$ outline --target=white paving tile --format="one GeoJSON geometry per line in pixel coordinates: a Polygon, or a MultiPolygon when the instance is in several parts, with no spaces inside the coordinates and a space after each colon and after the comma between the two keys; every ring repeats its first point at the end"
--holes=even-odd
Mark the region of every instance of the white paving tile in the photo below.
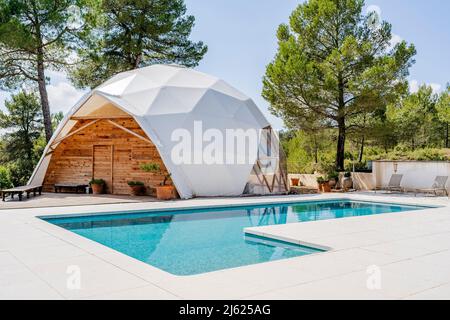
{"type": "Polygon", "coordinates": [[[50,284],[53,287],[63,296],[70,299],[84,298],[105,293],[135,288],[149,284],[143,280],[96,257],[89,255],[85,255],[49,263],[42,264],[32,267],[33,272],[50,284]],[[80,281],[81,287],[79,289],[73,286],[74,281],[72,281],[74,274],[75,276],[74,268],[79,269],[80,281]]]}
{"type": "Polygon", "coordinates": [[[357,272],[349,274],[300,285],[286,288],[248,297],[251,299],[272,299],[282,297],[286,299],[304,300],[321,299],[356,299],[360,300],[369,299],[395,299],[381,290],[370,290],[367,286],[367,274],[364,272],[357,272]]]}
{"type": "Polygon", "coordinates": [[[204,199],[168,202],[113,204],[90,206],[80,206],[31,209],[0,210],[0,298],[88,299],[190,299],[241,299],[251,297],[265,299],[347,299],[438,298],[449,297],[450,275],[447,271],[450,266],[450,201],[446,198],[417,198],[400,195],[364,194],[356,193],[343,196],[351,199],[389,202],[393,203],[438,204],[446,207],[396,213],[252,228],[257,233],[298,243],[308,243],[328,248],[329,252],[185,277],[175,276],[124,255],[90,240],[36,218],[40,215],[82,214],[130,210],[159,210],[164,208],[207,207],[218,205],[226,206],[343,198],[337,194],[294,196],[204,199]],[[80,266],[82,288],[78,290],[67,289],[67,266],[80,266]],[[367,266],[379,266],[381,274],[381,290],[371,290],[367,288],[367,266]]]}
{"type": "Polygon", "coordinates": [[[449,300],[450,298],[450,283],[449,283],[442,285],[422,291],[407,297],[404,299],[411,300],[449,300]]]}
{"type": "Polygon", "coordinates": [[[147,285],[147,286],[131,289],[100,295],[89,297],[89,299],[102,300],[176,300],[180,298],[158,287],[151,285],[147,285]]]}

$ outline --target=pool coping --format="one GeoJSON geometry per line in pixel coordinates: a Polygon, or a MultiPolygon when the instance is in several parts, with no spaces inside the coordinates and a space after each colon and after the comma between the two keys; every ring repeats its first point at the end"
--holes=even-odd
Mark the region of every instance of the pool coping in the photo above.
{"type": "MultiPolygon", "coordinates": [[[[33,218],[46,225],[50,225],[54,227],[86,240],[107,250],[111,250],[135,262],[143,263],[162,275],[172,277],[193,277],[205,274],[216,273],[222,271],[248,267],[253,265],[274,263],[278,261],[269,261],[206,272],[200,274],[186,275],[176,275],[139,260],[93,240],[77,234],[53,224],[43,219],[67,217],[93,216],[134,213],[183,211],[183,210],[237,207],[252,205],[259,205],[282,204],[325,201],[342,200],[373,202],[387,204],[414,206],[420,206],[430,209],[443,207],[443,204],[423,204],[423,202],[416,202],[409,199],[390,199],[386,201],[375,200],[369,196],[365,196],[353,193],[349,193],[344,195],[323,193],[318,195],[321,197],[310,197],[310,195],[286,195],[279,199],[279,196],[265,196],[229,198],[224,197],[216,198],[196,198],[185,200],[180,200],[152,203],[153,208],[145,208],[125,210],[118,208],[112,211],[106,210],[102,207],[128,205],[126,204],[116,204],[98,205],[94,207],[101,210],[80,213],[76,206],[71,206],[69,210],[76,212],[62,214],[38,215],[33,215],[33,218]],[[201,201],[216,200],[226,201],[231,199],[237,203],[209,204],[206,205],[202,204],[198,205],[192,202],[199,200],[201,201]],[[168,207],[172,204],[176,204],[176,207],[168,207]]],[[[243,229],[243,234],[247,233],[256,235],[264,238],[282,241],[321,250],[308,255],[317,255],[336,250],[334,246],[329,246],[316,242],[306,241],[292,237],[281,236],[270,231],[270,229],[277,225],[267,225],[269,226],[248,227],[243,229]]],[[[298,224],[309,224],[327,220],[321,220],[319,221],[313,221],[289,223],[289,225],[298,224]]],[[[347,217],[342,219],[355,219],[367,217],[368,216],[356,216],[352,217],[347,217]]],[[[394,212],[388,214],[400,214],[410,212],[408,211],[394,212]]],[[[58,207],[50,207],[47,209],[53,210],[58,209],[58,207]]],[[[133,205],[139,206],[142,203],[133,203],[133,205]]],[[[40,211],[47,208],[39,208],[40,211]]],[[[433,198],[428,198],[433,202],[433,198]]],[[[341,220],[339,219],[329,219],[332,220],[341,220]]],[[[302,258],[302,256],[295,258],[302,258]]]]}
{"type": "MultiPolygon", "coordinates": [[[[263,233],[265,237],[293,243],[297,243],[322,250],[326,248],[324,252],[320,252],[298,257],[260,263],[204,273],[196,275],[178,276],[169,273],[128,256],[91,240],[78,235],[40,219],[43,216],[49,217],[66,216],[74,214],[85,216],[92,210],[92,206],[74,206],[69,208],[59,207],[32,209],[22,209],[6,210],[0,213],[0,216],[15,220],[19,223],[30,225],[41,231],[48,236],[55,237],[70,246],[74,246],[128,273],[132,274],[154,286],[169,292],[179,298],[192,296],[179,294],[178,289],[167,289],[166,287],[176,286],[178,282],[182,283],[186,281],[203,281],[220,276],[233,276],[236,272],[240,273],[262,268],[266,269],[277,268],[285,263],[290,264],[305,258],[315,256],[321,256],[341,250],[341,248],[323,245],[318,238],[316,242],[305,241],[298,237],[287,237],[280,234],[278,230],[268,230],[274,226],[254,227],[259,232],[263,233]],[[61,214],[61,209],[67,213],[61,214]]],[[[450,206],[448,199],[424,198],[394,198],[388,194],[384,196],[378,196],[359,194],[348,194],[344,195],[326,194],[325,195],[297,196],[228,198],[198,199],[178,201],[166,203],[143,203],[100,205],[95,206],[96,214],[110,214],[114,212],[158,211],[162,210],[205,209],[213,207],[223,207],[267,204],[337,200],[350,200],[389,203],[401,205],[433,206],[433,208],[415,211],[422,212],[450,206]]],[[[304,225],[317,226],[323,221],[332,221],[353,220],[368,221],[367,217],[375,217],[375,221],[381,216],[389,216],[410,214],[410,211],[391,213],[387,215],[359,216],[328,220],[293,223],[281,226],[294,225],[304,225]]],[[[71,298],[63,289],[62,297],[71,298]]],[[[222,295],[218,298],[228,298],[228,295],[222,295]]],[[[251,233],[255,230],[245,230],[251,233]]],[[[335,222],[330,225],[337,225],[335,222]]]]}
{"type": "MultiPolygon", "coordinates": [[[[35,216],[37,218],[73,233],[72,231],[54,224],[47,220],[63,218],[99,216],[108,216],[130,214],[139,214],[150,213],[161,214],[182,211],[193,210],[197,210],[237,208],[244,208],[251,205],[235,203],[230,205],[225,204],[208,206],[190,206],[164,209],[156,208],[133,210],[102,212],[80,213],[53,215],[35,216]]],[[[326,199],[312,200],[283,200],[274,202],[272,201],[263,201],[257,204],[251,204],[260,206],[282,204],[291,205],[305,203],[310,203],[340,201],[348,201],[372,203],[387,205],[409,206],[420,207],[420,210],[443,207],[440,205],[403,203],[388,201],[380,201],[356,199],[344,196],[345,197],[335,197],[326,199]]],[[[272,225],[260,226],[243,228],[243,235],[248,234],[275,241],[279,241],[310,248],[321,251],[309,254],[316,254],[328,251],[333,251],[332,247],[310,242],[304,241],[289,237],[285,237],[265,232],[259,231],[271,226],[272,225]]],[[[156,267],[160,271],[176,276],[191,276],[189,275],[177,275],[156,267]]],[[[301,221],[289,223],[301,223],[314,222],[316,221],[301,221]]],[[[217,269],[219,270],[208,271],[203,273],[219,271],[225,269],[217,269]]],[[[192,212],[186,213],[180,212],[176,214],[189,214],[192,212]]],[[[115,249],[99,243],[104,246],[116,251],[115,249]]],[[[385,214],[391,214],[396,212],[386,212],[385,214]]],[[[129,257],[142,262],[144,262],[130,256],[129,257]]],[[[237,266],[229,269],[238,268],[242,266],[237,266]]],[[[84,237],[97,243],[97,241],[84,237]]],[[[117,251],[127,256],[124,252],[117,251]]],[[[265,263],[271,261],[266,261],[258,263],[265,263]]],[[[343,217],[346,218],[353,218],[358,216],[352,217],[343,217]]]]}
{"type": "MultiPolygon", "coordinates": [[[[36,217],[45,220],[45,219],[71,217],[95,216],[121,214],[130,214],[168,212],[190,210],[220,209],[245,207],[256,204],[253,201],[251,202],[247,202],[227,204],[207,205],[193,205],[177,207],[168,207],[139,209],[106,211],[99,211],[79,213],[72,213],[44,215],[36,215],[36,217]]],[[[287,199],[272,201],[263,201],[256,203],[259,206],[278,204],[291,204],[307,202],[324,202],[336,200],[345,201],[351,201],[370,202],[374,203],[410,206],[416,206],[425,208],[438,208],[445,205],[439,204],[429,204],[425,205],[421,203],[406,201],[377,201],[365,199],[356,199],[347,196],[343,197],[324,198],[317,200],[313,199],[309,200],[301,199],[293,200],[287,199]]],[[[248,197],[238,199],[249,199],[248,197]]],[[[251,199],[260,199],[251,197],[251,199]]],[[[56,207],[48,207],[52,209],[56,207]]]]}

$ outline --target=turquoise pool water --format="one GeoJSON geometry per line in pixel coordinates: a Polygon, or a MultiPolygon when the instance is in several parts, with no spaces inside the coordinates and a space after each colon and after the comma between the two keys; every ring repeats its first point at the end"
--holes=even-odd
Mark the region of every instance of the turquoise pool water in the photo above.
{"type": "Polygon", "coordinates": [[[316,249],[244,234],[243,229],[247,227],[340,218],[424,209],[423,207],[343,200],[309,202],[207,209],[138,213],[132,213],[53,218],[42,218],[47,221],[156,267],[176,275],[189,275],[269,261],[305,255],[322,251],[316,249]]]}

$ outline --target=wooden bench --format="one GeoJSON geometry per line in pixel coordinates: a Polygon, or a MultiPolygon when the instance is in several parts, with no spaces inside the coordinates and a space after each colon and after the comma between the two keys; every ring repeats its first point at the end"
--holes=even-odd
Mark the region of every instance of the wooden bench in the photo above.
{"type": "Polygon", "coordinates": [[[2,190],[0,191],[2,196],[2,201],[5,201],[6,196],[10,194],[12,200],[17,193],[18,196],[20,201],[22,201],[22,197],[23,193],[26,193],[28,199],[31,192],[35,197],[38,192],[40,196],[42,192],[42,185],[26,185],[28,186],[23,186],[7,189],[2,190]]]}
{"type": "Polygon", "coordinates": [[[59,184],[55,184],[54,187],[55,193],[61,192],[62,189],[75,189],[75,191],[77,194],[80,189],[81,191],[81,193],[85,193],[88,186],[87,184],[75,184],[65,183],[61,183],[59,184]]]}

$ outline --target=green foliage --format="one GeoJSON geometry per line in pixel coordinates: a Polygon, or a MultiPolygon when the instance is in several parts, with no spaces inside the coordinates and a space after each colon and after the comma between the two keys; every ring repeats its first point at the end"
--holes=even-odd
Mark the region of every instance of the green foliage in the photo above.
{"type": "Polygon", "coordinates": [[[288,172],[293,173],[314,173],[315,171],[326,172],[335,167],[334,162],[334,148],[330,146],[329,140],[332,140],[333,132],[329,130],[305,131],[300,130],[298,131],[289,131],[285,132],[280,135],[281,143],[287,157],[288,172]]]}
{"type": "MultiPolygon", "coordinates": [[[[151,172],[156,173],[163,174],[163,171],[161,167],[158,163],[150,162],[149,163],[145,163],[140,165],[141,170],[145,171],[146,172],[151,172]]],[[[161,185],[164,186],[169,178],[171,177],[171,173],[168,173],[164,175],[164,179],[161,185]]]]}
{"type": "Polygon", "coordinates": [[[76,33],[83,27],[79,26],[73,26],[68,22],[72,21],[73,12],[68,9],[75,5],[82,5],[87,1],[65,0],[54,1],[50,0],[0,0],[0,62],[0,83],[8,88],[16,88],[26,81],[38,82],[37,62],[43,63],[45,68],[59,69],[68,64],[67,58],[69,54],[69,45],[76,43],[76,33]]]}
{"type": "Polygon", "coordinates": [[[316,180],[318,184],[322,184],[326,182],[327,181],[325,177],[321,176],[318,176],[316,180]]]}
{"type": "Polygon", "coordinates": [[[445,142],[444,144],[446,148],[450,148],[450,84],[448,84],[445,91],[440,95],[436,104],[436,110],[438,119],[443,123],[444,140],[445,142]]]}
{"type": "Polygon", "coordinates": [[[145,185],[144,182],[140,181],[128,181],[128,185],[131,186],[143,186],[145,185]]]}
{"type": "Polygon", "coordinates": [[[62,111],[60,111],[56,113],[53,113],[51,117],[52,119],[52,124],[53,130],[57,130],[56,129],[64,117],[64,115],[62,111]]]}
{"type": "Polygon", "coordinates": [[[433,93],[432,88],[428,86],[421,86],[417,92],[405,96],[394,104],[388,106],[387,111],[387,119],[393,124],[393,128],[399,142],[408,143],[410,148],[414,149],[418,147],[421,148],[428,146],[442,146],[443,123],[439,120],[438,113],[436,109],[436,105],[438,100],[438,95],[433,93]]]}
{"type": "Polygon", "coordinates": [[[154,173],[162,171],[161,170],[161,168],[159,164],[158,163],[150,162],[148,163],[144,163],[140,165],[140,169],[146,172],[154,172],[154,173]]]}
{"type": "Polygon", "coordinates": [[[17,161],[12,161],[8,162],[7,167],[9,171],[11,181],[14,186],[21,186],[26,185],[31,174],[33,169],[34,165],[29,163],[30,162],[20,160],[20,159],[15,160],[17,161]]]}
{"type": "Polygon", "coordinates": [[[339,173],[335,171],[334,172],[330,172],[328,175],[328,178],[331,180],[337,180],[339,177],[339,173]]]}
{"type": "Polygon", "coordinates": [[[0,189],[5,189],[9,188],[13,186],[10,175],[10,172],[8,168],[0,165],[0,189]]]}
{"type": "Polygon", "coordinates": [[[288,25],[281,25],[277,33],[279,49],[275,59],[268,65],[263,82],[263,96],[270,104],[270,111],[275,115],[281,117],[289,128],[311,131],[320,128],[338,128],[336,164],[342,170],[344,158],[346,131],[351,128],[351,121],[356,116],[375,113],[397,97],[399,93],[405,92],[407,87],[406,77],[415,52],[414,46],[403,42],[390,49],[391,25],[383,21],[376,29],[371,23],[374,14],[362,15],[363,0],[310,0],[297,7],[292,14],[288,25]]]}
{"type": "Polygon", "coordinates": [[[74,23],[75,11],[81,17],[82,10],[70,10],[93,0],[32,0],[0,0],[0,88],[15,89],[22,87],[25,83],[38,86],[44,120],[46,137],[47,142],[52,135],[51,115],[46,87],[46,81],[45,70],[50,69],[58,71],[66,67],[71,63],[70,59],[73,45],[77,44],[78,34],[83,28],[83,24],[74,23]]]}
{"type": "Polygon", "coordinates": [[[386,153],[373,156],[369,156],[368,159],[373,160],[405,160],[438,161],[446,161],[450,160],[450,154],[449,150],[432,148],[427,148],[412,150],[399,146],[393,150],[386,153]]]}
{"type": "Polygon", "coordinates": [[[207,51],[207,47],[201,42],[192,42],[189,38],[195,19],[192,15],[186,15],[186,8],[183,0],[140,0],[104,0],[99,4],[94,4],[98,16],[92,20],[91,31],[83,37],[83,45],[79,52],[82,62],[71,71],[71,78],[78,87],[95,87],[116,73],[158,63],[175,63],[191,67],[197,65],[207,51]]]}
{"type": "Polygon", "coordinates": [[[102,179],[93,179],[88,183],[92,185],[94,184],[97,185],[104,185],[106,182],[102,179]]]}
{"type": "Polygon", "coordinates": [[[3,142],[2,147],[2,156],[1,161],[10,165],[11,179],[14,185],[25,184],[32,172],[36,163],[41,155],[35,151],[35,147],[42,135],[42,114],[37,95],[33,93],[19,92],[18,94],[12,95],[10,100],[5,101],[6,112],[0,111],[0,128],[6,130],[2,137],[3,142]]]}
{"type": "Polygon", "coordinates": [[[447,85],[446,89],[440,96],[438,100],[436,105],[436,109],[438,113],[438,116],[440,120],[446,123],[450,123],[450,85],[447,85]]]}

